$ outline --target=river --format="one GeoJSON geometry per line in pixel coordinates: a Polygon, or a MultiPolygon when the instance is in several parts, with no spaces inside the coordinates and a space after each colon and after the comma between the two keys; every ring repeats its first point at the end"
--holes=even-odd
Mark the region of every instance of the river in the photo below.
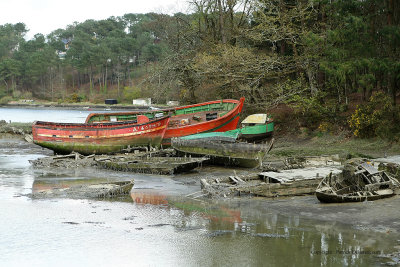
{"type": "MultiPolygon", "coordinates": [[[[379,210],[390,209],[397,210],[398,198],[394,204],[384,200],[371,203],[360,203],[341,206],[320,204],[314,196],[268,199],[252,198],[212,200],[206,199],[194,199],[185,196],[200,190],[199,181],[193,178],[216,171],[228,173],[232,171],[216,167],[203,167],[186,175],[162,176],[115,172],[106,170],[80,169],[49,170],[32,168],[29,161],[52,153],[37,146],[17,139],[0,139],[0,266],[200,266],[378,266],[382,260],[376,255],[391,252],[400,239],[396,229],[396,219],[375,223],[373,228],[362,212],[375,207],[379,210]],[[130,197],[114,200],[32,199],[29,195],[32,191],[59,185],[95,181],[129,180],[135,178],[135,185],[130,197]]],[[[0,119],[16,121],[32,116],[33,110],[15,109],[2,111],[0,119]]],[[[46,110],[47,118],[64,119],[74,113],[78,121],[86,116],[78,111],[58,110],[46,110]]]]}

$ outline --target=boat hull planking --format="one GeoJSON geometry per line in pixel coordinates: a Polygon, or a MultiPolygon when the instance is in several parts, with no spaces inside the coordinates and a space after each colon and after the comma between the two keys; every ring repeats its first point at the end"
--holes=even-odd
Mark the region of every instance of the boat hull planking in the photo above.
{"type": "Polygon", "coordinates": [[[143,146],[151,146],[156,147],[160,145],[170,117],[165,117],[156,120],[141,124],[129,122],[105,123],[91,125],[87,124],[67,123],[35,122],[32,127],[32,131],[34,143],[46,148],[53,149],[56,153],[65,154],[74,151],[84,155],[97,154],[103,154],[120,152],[127,148],[143,146]]]}

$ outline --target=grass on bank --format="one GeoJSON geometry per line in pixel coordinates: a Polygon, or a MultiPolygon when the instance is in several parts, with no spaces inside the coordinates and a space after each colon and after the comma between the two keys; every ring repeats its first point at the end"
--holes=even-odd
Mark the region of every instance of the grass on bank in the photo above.
{"type": "Polygon", "coordinates": [[[286,136],[276,137],[276,140],[270,154],[276,156],[288,157],[303,156],[316,156],[337,154],[342,158],[352,158],[357,157],[376,158],[399,154],[400,154],[400,144],[377,138],[364,139],[352,137],[349,137],[344,133],[336,135],[327,134],[322,136],[309,137],[291,136],[286,136]]]}

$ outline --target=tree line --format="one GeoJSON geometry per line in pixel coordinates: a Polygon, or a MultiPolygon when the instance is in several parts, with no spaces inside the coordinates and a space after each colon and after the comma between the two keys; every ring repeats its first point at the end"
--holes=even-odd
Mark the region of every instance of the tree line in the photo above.
{"type": "Polygon", "coordinates": [[[129,82],[131,75],[131,70],[137,66],[152,62],[156,62],[160,60],[166,47],[162,42],[158,43],[157,38],[149,28],[156,14],[127,14],[121,17],[112,17],[101,21],[89,20],[82,23],[75,23],[64,29],[58,29],[46,36],[39,33],[35,35],[32,40],[25,40],[24,35],[28,32],[25,24],[21,23],[0,25],[0,78],[3,83],[3,94],[11,94],[15,92],[29,92],[38,98],[52,99],[62,97],[67,93],[82,89],[87,89],[89,96],[94,94],[93,89],[97,88],[99,92],[106,94],[110,86],[120,88],[129,82]]]}
{"type": "Polygon", "coordinates": [[[100,96],[107,97],[112,96],[122,100],[150,96],[157,102],[163,103],[167,100],[179,100],[192,103],[208,99],[245,96],[254,109],[269,109],[283,103],[289,104],[306,119],[303,123],[319,125],[324,122],[334,122],[356,103],[368,102],[375,92],[382,92],[394,107],[400,90],[400,2],[393,0],[189,0],[193,11],[189,14],[127,14],[98,21],[88,20],[82,23],[74,23],[63,29],[57,29],[47,36],[36,34],[32,40],[25,40],[26,26],[22,23],[0,25],[0,80],[1,96],[29,93],[36,97],[50,99],[64,99],[72,92],[81,92],[78,96],[94,101],[100,96]]]}

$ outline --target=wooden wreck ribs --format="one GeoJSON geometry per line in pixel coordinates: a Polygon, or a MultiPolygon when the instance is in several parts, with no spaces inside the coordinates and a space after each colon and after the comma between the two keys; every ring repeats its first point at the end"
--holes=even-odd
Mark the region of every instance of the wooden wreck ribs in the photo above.
{"type": "Polygon", "coordinates": [[[316,196],[321,202],[330,203],[358,202],[367,201],[371,201],[393,196],[395,194],[394,190],[399,187],[399,182],[385,173],[386,172],[379,171],[371,165],[365,162],[364,162],[355,167],[349,164],[342,173],[335,175],[330,175],[323,179],[316,190],[316,196]]]}

